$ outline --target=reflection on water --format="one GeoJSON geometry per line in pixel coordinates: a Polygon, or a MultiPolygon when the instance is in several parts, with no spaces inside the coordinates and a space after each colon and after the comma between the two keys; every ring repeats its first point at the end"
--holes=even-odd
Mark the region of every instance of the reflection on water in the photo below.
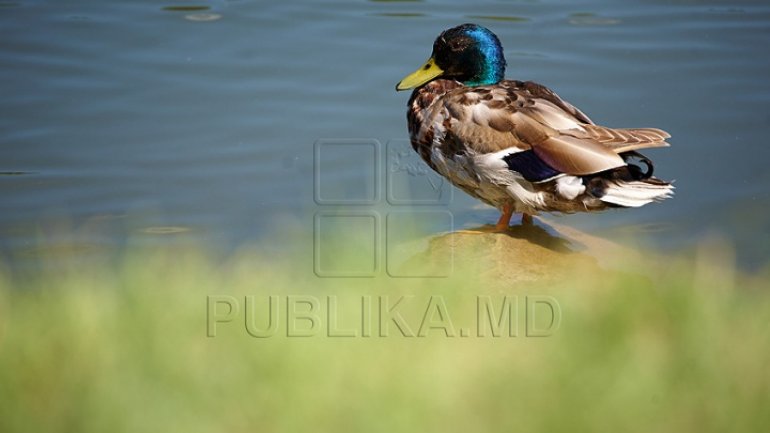
{"type": "Polygon", "coordinates": [[[162,9],[166,11],[177,12],[185,12],[198,11],[209,10],[210,8],[209,6],[195,5],[176,5],[174,6],[164,6],[162,9]]]}
{"type": "MultiPolygon", "coordinates": [[[[766,56],[770,6],[748,0],[724,6],[712,2],[612,1],[487,1],[469,5],[463,2],[378,1],[332,4],[235,1],[195,2],[65,2],[59,1],[0,1],[3,47],[0,53],[0,248],[3,257],[36,266],[30,254],[41,233],[67,220],[75,226],[100,227],[46,240],[51,250],[86,256],[84,245],[99,245],[100,251],[117,250],[138,233],[162,245],[194,239],[216,249],[261,241],[281,222],[291,221],[310,233],[315,212],[313,143],[319,140],[375,139],[384,144],[406,139],[405,104],[408,94],[394,92],[393,84],[428,56],[435,34],[460,22],[477,21],[499,34],[509,61],[508,77],[543,82],[600,123],[617,127],[660,127],[672,133],[672,148],[650,151],[660,177],[678,179],[675,199],[637,210],[554,217],[559,223],[615,239],[629,238],[657,246],[680,249],[715,231],[736,243],[740,260],[746,265],[759,264],[770,254],[766,210],[770,204],[770,175],[765,167],[770,147],[764,145],[770,98],[770,57],[766,56]],[[115,220],[96,222],[100,215],[121,215],[115,220]]],[[[456,227],[472,227],[493,222],[498,214],[457,191],[440,208],[451,212],[456,227]]],[[[352,175],[362,169],[350,154],[326,174],[344,191],[357,190],[352,175]]],[[[419,206],[397,204],[399,211],[410,212],[419,206]]],[[[386,186],[382,186],[381,203],[388,206],[386,186]]],[[[297,244],[312,244],[312,237],[299,237],[297,244]]]]}
{"type": "Polygon", "coordinates": [[[487,20],[492,21],[515,22],[525,22],[530,20],[524,17],[512,16],[504,16],[482,15],[468,15],[467,18],[474,20],[487,20]]]}
{"type": "Polygon", "coordinates": [[[5,172],[0,172],[0,176],[18,176],[31,174],[33,173],[21,171],[3,171],[5,172]]]}
{"type": "Polygon", "coordinates": [[[575,25],[593,26],[616,25],[621,23],[621,20],[613,18],[604,17],[598,16],[596,14],[588,12],[579,12],[570,14],[569,19],[569,23],[575,25]]]}
{"type": "Polygon", "coordinates": [[[420,17],[425,16],[425,14],[421,13],[398,12],[382,12],[378,13],[374,13],[373,15],[387,17],[405,18],[420,17]]]}
{"type": "Polygon", "coordinates": [[[141,230],[142,233],[151,234],[157,234],[162,235],[175,234],[182,233],[190,231],[190,228],[186,227],[170,226],[156,226],[154,227],[147,227],[141,230]]]}
{"type": "Polygon", "coordinates": [[[206,13],[198,13],[194,14],[185,15],[185,19],[192,21],[213,21],[221,19],[222,15],[218,14],[206,13]]]}

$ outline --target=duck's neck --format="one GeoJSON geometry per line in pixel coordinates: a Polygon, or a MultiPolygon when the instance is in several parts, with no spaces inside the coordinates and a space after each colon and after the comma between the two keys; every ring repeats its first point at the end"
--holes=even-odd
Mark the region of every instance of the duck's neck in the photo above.
{"type": "Polygon", "coordinates": [[[417,130],[430,126],[425,123],[425,116],[431,112],[430,107],[438,99],[453,89],[463,87],[463,84],[455,80],[439,79],[430,82],[414,90],[407,104],[408,108],[408,115],[410,134],[414,137],[423,135],[417,130]]]}
{"type": "Polygon", "coordinates": [[[454,80],[438,79],[430,82],[414,90],[409,100],[407,105],[411,108],[418,110],[426,109],[439,97],[451,90],[463,86],[463,84],[454,80]]]}
{"type": "Polygon", "coordinates": [[[491,85],[496,84],[503,80],[504,74],[504,67],[500,69],[499,65],[492,63],[483,65],[485,66],[480,73],[469,80],[463,81],[464,86],[473,87],[491,85]]]}

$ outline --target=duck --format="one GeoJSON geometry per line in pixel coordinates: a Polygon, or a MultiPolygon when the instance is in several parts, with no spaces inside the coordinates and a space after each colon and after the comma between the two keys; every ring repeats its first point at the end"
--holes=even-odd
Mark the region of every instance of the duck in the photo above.
{"type": "Polygon", "coordinates": [[[434,41],[431,56],[419,69],[403,78],[396,86],[397,91],[412,90],[407,106],[407,123],[412,147],[427,165],[460,190],[501,211],[493,230],[508,230],[513,213],[521,214],[521,225],[532,225],[532,217],[544,212],[568,214],[580,212],[595,212],[615,208],[635,208],[672,197],[673,184],[653,176],[653,162],[637,151],[644,149],[667,147],[670,134],[658,128],[611,128],[596,124],[587,115],[545,86],[535,82],[505,79],[506,61],[499,38],[489,29],[473,23],[467,23],[442,31],[434,41]]]}

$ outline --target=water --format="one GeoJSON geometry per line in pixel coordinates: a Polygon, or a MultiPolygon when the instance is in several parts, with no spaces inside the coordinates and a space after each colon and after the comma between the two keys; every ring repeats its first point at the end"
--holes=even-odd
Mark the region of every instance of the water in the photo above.
{"type": "MultiPolygon", "coordinates": [[[[366,203],[352,206],[359,211],[388,208],[387,172],[392,168],[391,152],[406,140],[405,105],[408,94],[394,92],[394,84],[428,57],[433,39],[441,30],[470,20],[489,27],[501,38],[509,65],[507,77],[545,83],[601,124],[619,127],[657,126],[672,133],[672,148],[650,151],[660,178],[676,179],[676,198],[638,210],[562,217],[558,221],[601,236],[640,239],[659,248],[679,249],[716,233],[736,245],[741,263],[749,267],[765,263],[770,251],[770,225],[764,212],[770,208],[770,175],[766,169],[770,153],[765,132],[770,122],[770,55],[770,5],[760,1],[487,1],[472,5],[465,2],[359,1],[355,2],[157,1],[67,1],[20,0],[0,2],[0,246],[5,262],[34,269],[50,256],[93,261],[121,248],[129,241],[160,245],[198,243],[225,251],[266,239],[280,227],[313,228],[313,214],[331,208],[335,198],[358,197],[366,203]],[[320,192],[314,188],[314,162],[318,139],[325,143],[373,143],[374,153],[323,151],[320,192]]],[[[493,222],[497,214],[457,191],[433,204],[450,211],[455,228],[493,222]]],[[[424,173],[410,173],[405,165],[393,182],[430,178],[424,173]]],[[[405,212],[426,206],[399,206],[405,212]]]]}

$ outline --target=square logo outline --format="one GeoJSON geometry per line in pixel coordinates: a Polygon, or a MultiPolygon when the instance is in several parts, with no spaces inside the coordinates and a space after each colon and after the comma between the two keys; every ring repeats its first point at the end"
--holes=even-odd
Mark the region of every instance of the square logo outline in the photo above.
{"type": "Polygon", "coordinates": [[[316,212],[314,216],[313,249],[313,267],[315,275],[320,278],[373,278],[379,273],[380,269],[382,240],[381,239],[381,219],[379,213],[374,211],[354,210],[345,210],[343,211],[322,211],[316,212]],[[374,265],[371,272],[344,272],[324,271],[321,267],[320,259],[321,255],[321,219],[325,217],[371,217],[374,221],[373,237],[374,245],[374,265]]]}

